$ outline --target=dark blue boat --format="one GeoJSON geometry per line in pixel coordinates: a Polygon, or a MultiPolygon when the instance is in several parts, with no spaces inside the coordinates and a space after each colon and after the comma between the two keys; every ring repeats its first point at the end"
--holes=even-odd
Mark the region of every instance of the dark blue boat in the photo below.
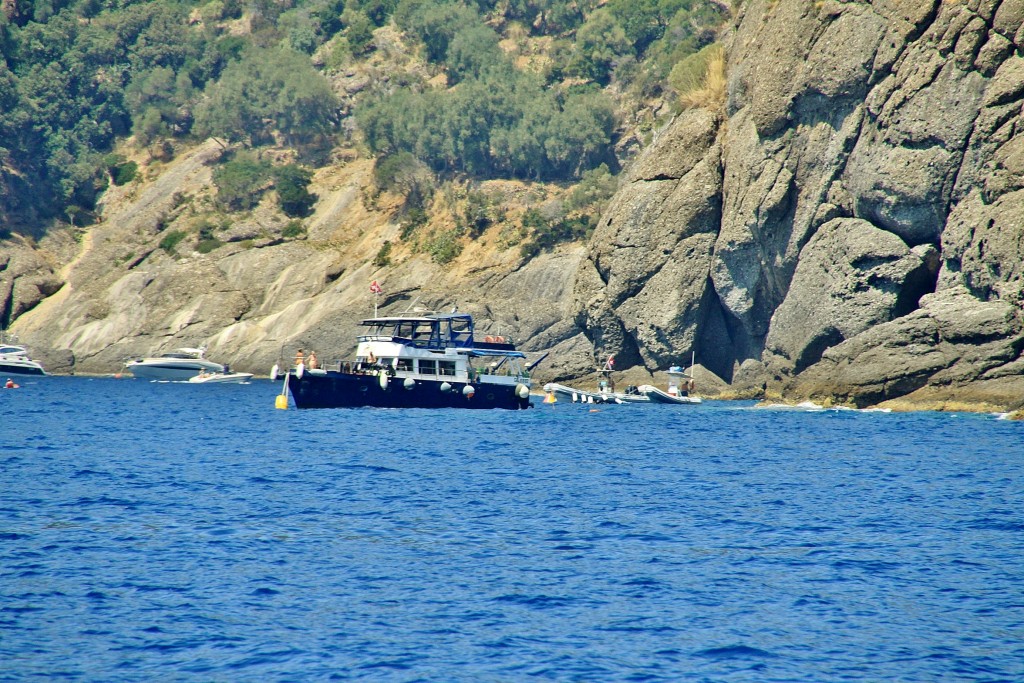
{"type": "MultiPolygon", "coordinates": [[[[531,407],[529,370],[537,363],[525,365],[525,354],[516,350],[512,342],[500,336],[485,336],[483,340],[475,340],[473,318],[465,313],[370,318],[361,323],[370,330],[359,336],[355,359],[334,360],[312,368],[304,358],[285,374],[285,394],[289,392],[297,408],[337,408],[344,407],[522,409],[531,407]]],[[[271,378],[278,376],[276,365],[271,378]]]]}

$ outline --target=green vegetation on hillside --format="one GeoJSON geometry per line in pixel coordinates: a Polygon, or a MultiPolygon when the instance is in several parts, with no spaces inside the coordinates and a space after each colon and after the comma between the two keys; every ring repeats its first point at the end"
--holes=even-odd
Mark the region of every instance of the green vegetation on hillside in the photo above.
{"type": "MultiPolygon", "coordinates": [[[[436,177],[462,177],[474,180],[509,178],[577,183],[596,168],[618,169],[614,146],[622,125],[616,116],[630,109],[624,102],[663,97],[672,68],[711,43],[729,11],[723,0],[275,0],[207,0],[6,0],[0,13],[0,226],[42,226],[52,219],[87,221],[106,186],[135,182],[139,166],[112,150],[129,135],[153,157],[166,158],[177,143],[214,137],[230,150],[214,173],[220,206],[227,212],[250,209],[267,188],[276,190],[282,211],[293,218],[309,215],[315,197],[307,192],[313,166],[352,132],[377,159],[378,186],[402,192],[408,210],[424,211],[436,177]],[[357,68],[376,58],[371,85],[343,104],[329,79],[331,68],[357,68]],[[378,56],[374,32],[387,24],[398,30],[422,68],[411,69],[392,53],[378,56]],[[300,163],[274,168],[258,151],[268,146],[293,148],[300,163]],[[340,126],[347,114],[354,114],[357,126],[340,126]]],[[[583,222],[547,230],[554,240],[580,236],[583,222]]],[[[454,251],[447,243],[436,248],[444,259],[454,251]]]]}

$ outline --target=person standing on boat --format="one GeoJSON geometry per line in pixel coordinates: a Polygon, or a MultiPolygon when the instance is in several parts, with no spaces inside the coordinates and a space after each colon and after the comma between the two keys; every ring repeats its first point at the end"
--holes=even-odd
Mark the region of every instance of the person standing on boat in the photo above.
{"type": "Polygon", "coordinates": [[[295,365],[297,366],[304,363],[304,352],[302,348],[299,348],[296,353],[295,358],[295,365]]]}
{"type": "Polygon", "coordinates": [[[309,355],[308,361],[307,366],[308,364],[309,369],[317,369],[318,365],[317,357],[315,351],[311,351],[309,355]]]}

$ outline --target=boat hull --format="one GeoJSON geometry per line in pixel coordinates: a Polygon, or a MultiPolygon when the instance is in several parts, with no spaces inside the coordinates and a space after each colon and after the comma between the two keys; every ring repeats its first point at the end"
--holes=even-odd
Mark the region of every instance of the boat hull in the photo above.
{"type": "Polygon", "coordinates": [[[675,395],[670,394],[650,385],[644,385],[639,387],[639,391],[649,398],[651,402],[676,405],[698,405],[703,401],[698,397],[675,395]]]}
{"type": "Polygon", "coordinates": [[[32,376],[45,376],[45,372],[41,365],[33,361],[4,360],[0,360],[0,374],[7,375],[32,376]]]}
{"type": "Polygon", "coordinates": [[[180,362],[181,363],[149,361],[144,360],[129,362],[125,367],[135,378],[157,381],[187,381],[191,378],[196,376],[202,371],[213,373],[223,373],[224,366],[210,361],[200,360],[180,362]]]}
{"type": "Polygon", "coordinates": [[[385,382],[377,375],[361,375],[329,371],[314,372],[306,371],[299,376],[293,372],[285,379],[296,408],[352,408],[359,407],[406,408],[523,409],[531,407],[529,395],[523,398],[517,394],[519,385],[478,383],[469,385],[473,387],[472,397],[465,394],[466,383],[447,379],[416,379],[410,388],[406,387],[405,378],[388,376],[385,382]],[[446,384],[450,387],[446,392],[441,386],[446,384]]]}
{"type": "Polygon", "coordinates": [[[647,403],[651,401],[647,396],[640,394],[630,394],[618,392],[593,392],[576,389],[561,384],[551,383],[544,386],[545,392],[551,393],[566,400],[574,402],[593,404],[614,404],[647,403]]]}
{"type": "Polygon", "coordinates": [[[215,374],[199,375],[192,377],[188,380],[189,383],[204,384],[239,384],[248,383],[253,377],[253,373],[232,373],[228,374],[220,373],[213,373],[215,374]]]}

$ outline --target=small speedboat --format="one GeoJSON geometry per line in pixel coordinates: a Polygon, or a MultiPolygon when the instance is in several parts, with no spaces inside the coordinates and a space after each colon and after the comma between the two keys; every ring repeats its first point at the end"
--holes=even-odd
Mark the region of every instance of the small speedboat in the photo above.
{"type": "Polygon", "coordinates": [[[208,372],[204,371],[188,380],[189,383],[202,384],[212,383],[223,384],[239,384],[248,383],[254,375],[252,373],[230,372],[208,372]]]}
{"type": "Polygon", "coordinates": [[[698,404],[702,403],[702,399],[694,396],[674,394],[664,391],[651,385],[642,385],[637,389],[648,398],[651,402],[677,405],[692,404],[698,404]]]}
{"type": "Polygon", "coordinates": [[[701,398],[690,395],[694,387],[692,372],[688,374],[678,366],[671,367],[667,372],[669,378],[667,392],[652,385],[630,386],[623,392],[615,391],[611,378],[611,367],[606,367],[598,370],[607,377],[599,381],[598,391],[587,391],[555,383],[546,384],[543,391],[554,400],[544,400],[548,403],[556,402],[557,396],[574,402],[593,404],[646,404],[657,403],[677,405],[696,405],[702,402],[701,398]]]}
{"type": "Polygon", "coordinates": [[[669,377],[668,384],[668,390],[664,391],[651,385],[642,385],[638,387],[638,391],[649,398],[652,402],[678,405],[687,404],[699,404],[703,401],[698,397],[689,395],[694,386],[692,371],[688,374],[678,366],[672,366],[667,373],[669,377]]]}
{"type": "Polygon", "coordinates": [[[597,391],[590,391],[579,389],[556,383],[548,383],[543,386],[544,393],[575,402],[594,404],[611,404],[644,403],[650,402],[651,399],[632,387],[625,392],[618,392],[610,389],[607,384],[600,385],[597,391]]]}
{"type": "Polygon", "coordinates": [[[42,376],[46,374],[41,364],[36,361],[30,359],[27,349],[21,345],[5,343],[0,343],[0,374],[7,375],[19,375],[42,376]]]}

